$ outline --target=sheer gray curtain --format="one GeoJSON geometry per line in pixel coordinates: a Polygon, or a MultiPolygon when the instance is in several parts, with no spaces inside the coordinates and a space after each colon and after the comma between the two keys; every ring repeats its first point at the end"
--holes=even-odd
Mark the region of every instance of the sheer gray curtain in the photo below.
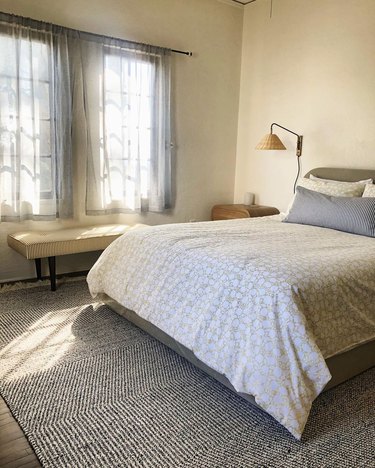
{"type": "Polygon", "coordinates": [[[72,201],[71,106],[72,95],[69,62],[69,39],[62,28],[15,16],[0,13],[0,215],[2,221],[17,221],[25,219],[46,220],[73,216],[72,201]]]}
{"type": "Polygon", "coordinates": [[[87,169],[86,180],[80,179],[79,183],[86,183],[86,213],[90,215],[144,210],[160,212],[171,206],[170,70],[170,50],[96,35],[7,14],[0,13],[0,219],[7,221],[65,218],[73,216],[72,132],[81,142],[86,140],[88,148],[75,148],[75,158],[87,157],[87,169]]]}
{"type": "Polygon", "coordinates": [[[132,211],[153,211],[160,212],[169,207],[171,203],[171,146],[170,123],[170,50],[101,37],[94,41],[91,36],[81,35],[81,46],[83,65],[83,77],[88,135],[87,189],[86,210],[88,214],[118,213],[132,211]]]}

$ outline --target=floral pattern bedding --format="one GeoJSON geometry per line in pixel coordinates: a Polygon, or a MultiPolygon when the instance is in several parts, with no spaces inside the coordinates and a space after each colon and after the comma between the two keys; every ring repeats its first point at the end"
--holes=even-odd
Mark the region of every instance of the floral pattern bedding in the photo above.
{"type": "Polygon", "coordinates": [[[280,216],[262,218],[155,226],[131,231],[116,240],[105,250],[88,275],[88,283],[92,296],[104,292],[121,304],[146,319],[192,351],[202,361],[228,378],[237,391],[253,395],[260,406],[288,429],[296,438],[300,439],[313,401],[331,378],[324,359],[375,339],[375,239],[312,226],[282,223],[280,216]]]}

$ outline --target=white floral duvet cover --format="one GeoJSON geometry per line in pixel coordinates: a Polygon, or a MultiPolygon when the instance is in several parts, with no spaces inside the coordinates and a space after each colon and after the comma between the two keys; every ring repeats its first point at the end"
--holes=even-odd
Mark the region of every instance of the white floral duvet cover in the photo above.
{"type": "Polygon", "coordinates": [[[105,250],[88,275],[88,283],[92,296],[104,292],[121,304],[146,319],[192,351],[202,361],[228,378],[237,391],[253,395],[257,403],[299,439],[303,431],[312,403],[331,377],[324,359],[375,338],[375,239],[311,226],[282,223],[279,216],[262,218],[155,226],[131,231],[115,241],[105,250]]]}

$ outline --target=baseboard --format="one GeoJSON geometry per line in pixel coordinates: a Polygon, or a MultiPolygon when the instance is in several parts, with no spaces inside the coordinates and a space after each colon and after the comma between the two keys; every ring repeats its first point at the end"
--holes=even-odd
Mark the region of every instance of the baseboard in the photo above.
{"type": "MultiPolygon", "coordinates": [[[[10,286],[17,283],[36,283],[40,280],[34,277],[30,278],[14,279],[0,281],[0,287],[4,285],[8,285],[10,286]]],[[[85,271],[81,271],[66,273],[61,273],[56,275],[56,279],[60,279],[64,277],[70,277],[87,276],[89,270],[83,270],[85,271]]],[[[49,280],[49,276],[42,276],[42,281],[45,280],[49,280]]]]}

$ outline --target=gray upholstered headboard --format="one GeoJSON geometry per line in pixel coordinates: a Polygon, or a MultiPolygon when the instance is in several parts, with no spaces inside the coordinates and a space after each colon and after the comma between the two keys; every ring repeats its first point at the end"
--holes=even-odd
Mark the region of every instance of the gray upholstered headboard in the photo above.
{"type": "Polygon", "coordinates": [[[375,169],[360,169],[338,168],[322,167],[320,168],[315,168],[309,171],[305,176],[307,179],[311,173],[312,174],[317,177],[342,181],[354,182],[359,180],[363,180],[371,178],[375,180],[375,169]]]}

